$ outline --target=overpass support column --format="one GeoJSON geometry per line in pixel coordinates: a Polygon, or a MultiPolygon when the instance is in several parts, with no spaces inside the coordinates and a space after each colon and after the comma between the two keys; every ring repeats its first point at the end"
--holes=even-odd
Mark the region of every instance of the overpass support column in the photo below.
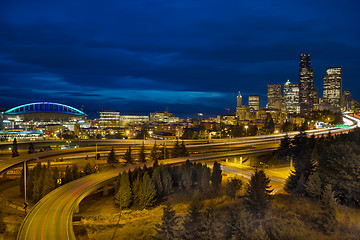
{"type": "Polygon", "coordinates": [[[237,158],[234,158],[234,162],[236,165],[237,162],[237,158]]]}
{"type": "Polygon", "coordinates": [[[240,163],[242,166],[243,157],[240,157],[240,163]]]}

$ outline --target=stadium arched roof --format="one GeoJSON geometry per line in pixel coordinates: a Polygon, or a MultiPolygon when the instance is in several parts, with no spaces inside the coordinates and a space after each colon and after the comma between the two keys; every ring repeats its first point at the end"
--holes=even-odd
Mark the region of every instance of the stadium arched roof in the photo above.
{"type": "Polygon", "coordinates": [[[62,113],[75,115],[79,116],[81,115],[85,115],[85,113],[73,107],[66,105],[58,103],[46,102],[37,102],[35,103],[31,103],[18,106],[5,111],[5,114],[14,115],[28,113],[62,113]]]}

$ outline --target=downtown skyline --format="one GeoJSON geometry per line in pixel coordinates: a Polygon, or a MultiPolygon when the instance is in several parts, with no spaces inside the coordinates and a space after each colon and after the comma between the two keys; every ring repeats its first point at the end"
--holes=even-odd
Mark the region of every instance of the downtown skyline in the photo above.
{"type": "Polygon", "coordinates": [[[266,105],[267,84],[284,84],[289,78],[292,83],[299,83],[299,54],[304,53],[311,54],[311,64],[314,70],[314,83],[322,97],[322,82],[328,67],[343,67],[343,90],[350,89],[355,100],[359,99],[358,73],[357,66],[360,54],[358,17],[357,10],[360,4],[355,1],[346,1],[339,5],[335,1],[295,2],[278,1],[274,3],[259,1],[255,3],[241,3],[229,0],[225,5],[212,1],[188,1],[174,2],[137,0],[129,2],[110,2],[106,5],[81,1],[64,3],[63,1],[48,3],[44,1],[8,3],[1,3],[0,21],[2,32],[0,39],[0,95],[1,106],[10,108],[21,104],[39,101],[61,102],[79,108],[84,105],[84,111],[117,110],[127,112],[161,111],[168,107],[170,112],[224,112],[228,106],[234,113],[236,105],[234,100],[239,90],[245,99],[250,95],[260,95],[260,106],[266,105]]]}

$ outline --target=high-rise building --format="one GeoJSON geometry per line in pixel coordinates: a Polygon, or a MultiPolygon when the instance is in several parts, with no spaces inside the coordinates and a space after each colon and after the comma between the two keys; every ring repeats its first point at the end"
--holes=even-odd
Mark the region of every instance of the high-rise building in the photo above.
{"type": "Polygon", "coordinates": [[[352,103],[351,95],[351,91],[347,89],[343,92],[342,99],[342,109],[345,111],[351,110],[351,101],[352,103]]]}
{"type": "Polygon", "coordinates": [[[299,84],[293,83],[292,83],[288,80],[287,81],[284,85],[283,96],[283,102],[284,108],[286,112],[292,114],[296,114],[300,113],[299,94],[299,84]]]}
{"type": "Polygon", "coordinates": [[[342,80],[341,73],[342,67],[332,67],[327,69],[326,74],[324,77],[323,82],[323,100],[324,102],[339,108],[341,107],[342,84],[342,80]]]}
{"type": "Polygon", "coordinates": [[[268,102],[267,107],[269,108],[273,108],[280,109],[281,107],[281,85],[268,85],[268,102]]]}
{"type": "Polygon", "coordinates": [[[259,110],[259,96],[254,95],[250,95],[248,98],[248,103],[249,109],[256,110],[256,111],[259,110]]]}
{"type": "Polygon", "coordinates": [[[241,107],[242,105],[242,97],[240,93],[240,90],[237,96],[237,107],[241,107]]]}
{"type": "Polygon", "coordinates": [[[304,112],[308,111],[313,109],[314,105],[318,103],[318,97],[317,90],[314,85],[313,78],[313,70],[311,66],[310,65],[311,63],[309,54],[301,54],[300,56],[299,71],[299,99],[301,107],[301,111],[304,112]]]}
{"type": "Polygon", "coordinates": [[[119,112],[107,111],[102,111],[104,112],[100,112],[100,120],[99,122],[100,128],[107,128],[120,127],[120,114],[119,112]]]}

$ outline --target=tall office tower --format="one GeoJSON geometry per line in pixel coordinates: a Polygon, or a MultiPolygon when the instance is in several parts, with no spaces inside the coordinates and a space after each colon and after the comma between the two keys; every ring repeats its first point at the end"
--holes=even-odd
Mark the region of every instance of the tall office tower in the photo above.
{"type": "Polygon", "coordinates": [[[281,107],[281,85],[268,85],[268,102],[267,107],[269,108],[273,108],[280,109],[281,107]]]}
{"type": "Polygon", "coordinates": [[[317,88],[316,90],[314,85],[313,78],[313,70],[311,66],[310,65],[310,55],[308,54],[301,54],[300,56],[299,73],[299,99],[301,107],[301,111],[304,112],[308,111],[313,109],[314,105],[318,103],[317,88]]]}
{"type": "Polygon", "coordinates": [[[351,91],[347,89],[343,92],[342,99],[342,109],[345,111],[351,110],[351,101],[352,103],[351,95],[351,91]]]}
{"type": "Polygon", "coordinates": [[[294,114],[298,114],[300,113],[299,94],[299,84],[293,83],[291,83],[288,79],[287,81],[284,85],[283,96],[283,101],[284,107],[287,113],[294,114]]]}
{"type": "Polygon", "coordinates": [[[241,107],[242,105],[242,97],[240,93],[240,90],[237,96],[237,107],[241,107]]]}
{"type": "Polygon", "coordinates": [[[341,72],[342,68],[340,67],[332,67],[327,69],[326,74],[324,77],[323,82],[323,101],[327,103],[340,108],[341,104],[342,86],[342,81],[341,72]]]}
{"type": "Polygon", "coordinates": [[[259,111],[259,96],[254,95],[250,95],[248,98],[248,104],[249,108],[257,111],[258,109],[259,111]]]}

